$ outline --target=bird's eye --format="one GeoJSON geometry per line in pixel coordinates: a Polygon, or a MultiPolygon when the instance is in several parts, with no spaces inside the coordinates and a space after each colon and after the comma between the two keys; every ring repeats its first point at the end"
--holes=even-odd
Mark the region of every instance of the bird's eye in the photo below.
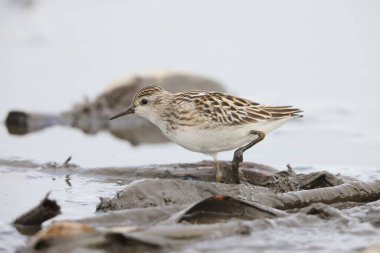
{"type": "Polygon", "coordinates": [[[146,105],[148,102],[148,100],[146,99],[142,99],[140,102],[141,105],[146,105]]]}

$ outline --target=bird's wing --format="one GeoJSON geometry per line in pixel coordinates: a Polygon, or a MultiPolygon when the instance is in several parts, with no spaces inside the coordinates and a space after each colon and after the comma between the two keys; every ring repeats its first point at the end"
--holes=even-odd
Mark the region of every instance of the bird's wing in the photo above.
{"type": "Polygon", "coordinates": [[[249,100],[217,92],[202,92],[195,91],[191,92],[182,93],[181,96],[183,100],[183,104],[186,104],[187,110],[190,104],[194,111],[191,111],[203,120],[201,121],[207,121],[219,125],[230,125],[228,126],[251,124],[263,121],[273,120],[291,117],[300,117],[300,110],[289,106],[275,107],[264,106],[249,100]]]}
{"type": "Polygon", "coordinates": [[[270,113],[271,114],[271,118],[274,119],[290,118],[303,117],[303,115],[301,114],[303,111],[299,109],[295,108],[291,106],[276,106],[278,107],[272,106],[260,106],[260,108],[270,113]]]}

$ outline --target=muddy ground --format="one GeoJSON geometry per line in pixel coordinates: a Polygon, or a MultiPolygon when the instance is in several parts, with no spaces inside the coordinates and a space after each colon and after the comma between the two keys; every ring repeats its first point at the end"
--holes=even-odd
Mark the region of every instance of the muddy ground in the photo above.
{"type": "MultiPolygon", "coordinates": [[[[63,190],[53,190],[48,198],[54,200],[61,207],[59,215],[43,223],[42,230],[37,226],[14,225],[8,222],[1,225],[1,247],[4,252],[91,252],[116,252],[128,250],[132,252],[250,252],[360,252],[380,241],[379,225],[380,193],[380,183],[375,180],[366,180],[360,181],[352,177],[323,172],[297,173],[297,168],[290,168],[280,171],[265,165],[250,163],[244,163],[241,168],[241,184],[222,184],[214,182],[215,173],[211,162],[207,161],[191,164],[173,164],[129,167],[83,168],[70,162],[38,164],[30,161],[10,160],[0,160],[1,172],[10,179],[18,174],[29,175],[25,182],[36,181],[40,184],[55,185],[66,185],[63,190]]],[[[21,213],[11,211],[14,221],[21,213]]],[[[31,187],[25,186],[24,190],[32,191],[31,187]]],[[[228,168],[229,163],[225,162],[223,167],[228,168]]]]}

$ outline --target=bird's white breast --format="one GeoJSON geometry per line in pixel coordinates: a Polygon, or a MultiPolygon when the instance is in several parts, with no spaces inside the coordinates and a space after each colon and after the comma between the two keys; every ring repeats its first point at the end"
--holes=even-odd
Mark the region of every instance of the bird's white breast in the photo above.
{"type": "Polygon", "coordinates": [[[190,150],[197,152],[208,154],[213,154],[222,151],[234,149],[239,147],[247,143],[255,138],[254,136],[249,136],[249,131],[245,128],[241,128],[231,132],[231,130],[225,128],[211,129],[195,129],[192,127],[185,127],[173,132],[168,134],[167,137],[176,143],[190,150]]]}
{"type": "Polygon", "coordinates": [[[202,129],[192,126],[178,128],[174,131],[163,131],[166,136],[171,140],[189,150],[206,154],[214,154],[223,151],[232,150],[241,147],[257,138],[257,135],[251,134],[251,130],[261,131],[266,134],[284,124],[290,118],[273,121],[268,121],[251,125],[229,126],[221,126],[217,128],[209,129],[202,129]]]}

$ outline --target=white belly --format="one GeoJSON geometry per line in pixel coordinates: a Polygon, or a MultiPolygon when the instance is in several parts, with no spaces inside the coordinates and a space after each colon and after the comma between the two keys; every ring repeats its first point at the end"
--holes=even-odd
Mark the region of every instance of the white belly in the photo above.
{"type": "Polygon", "coordinates": [[[232,150],[243,146],[256,139],[258,136],[250,133],[251,130],[261,131],[266,134],[284,124],[289,118],[280,120],[264,122],[260,124],[248,125],[241,126],[221,127],[214,129],[199,129],[195,127],[185,127],[177,130],[171,133],[164,133],[169,139],[189,150],[212,155],[222,151],[232,150]]]}
{"type": "Polygon", "coordinates": [[[241,129],[237,131],[232,132],[226,129],[200,130],[190,130],[178,131],[174,134],[167,137],[174,142],[182,146],[187,149],[197,152],[208,154],[213,154],[218,152],[223,151],[234,149],[242,146],[255,138],[253,135],[249,136],[249,132],[245,129],[241,129]]]}

